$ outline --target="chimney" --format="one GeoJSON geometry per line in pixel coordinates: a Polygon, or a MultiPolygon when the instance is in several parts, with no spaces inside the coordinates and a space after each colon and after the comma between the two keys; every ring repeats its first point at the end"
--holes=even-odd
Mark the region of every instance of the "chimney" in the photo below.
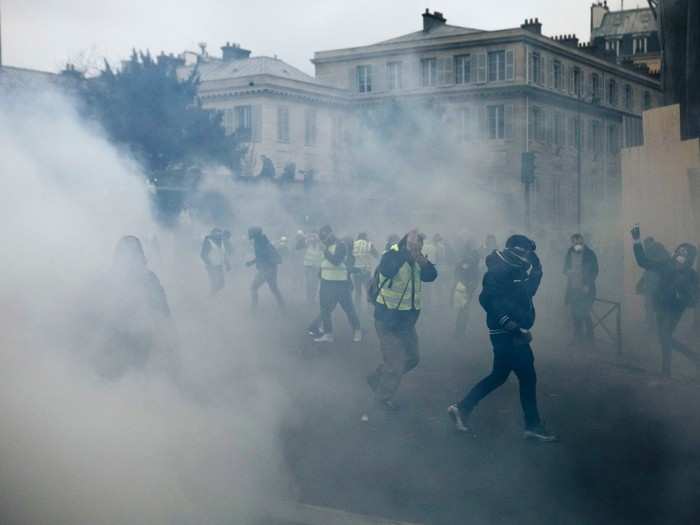
{"type": "Polygon", "coordinates": [[[423,31],[428,32],[435,28],[439,27],[445,24],[446,20],[441,12],[436,11],[432,13],[426,8],[425,12],[422,14],[423,20],[423,31]]]}
{"type": "Polygon", "coordinates": [[[537,17],[534,19],[526,19],[520,28],[542,35],[542,25],[537,17]]]}
{"type": "Polygon", "coordinates": [[[226,45],[221,47],[223,60],[227,62],[230,61],[240,60],[249,58],[251,51],[246,49],[241,48],[239,44],[227,42],[226,45]]]}
{"type": "Polygon", "coordinates": [[[578,48],[579,46],[579,41],[578,37],[574,34],[569,34],[565,35],[561,35],[553,37],[552,39],[557,42],[561,44],[569,47],[578,48]]]}
{"type": "Polygon", "coordinates": [[[598,1],[598,2],[592,4],[591,9],[591,32],[601,27],[604,18],[607,13],[609,13],[609,8],[606,0],[603,4],[603,2],[598,1]]]}

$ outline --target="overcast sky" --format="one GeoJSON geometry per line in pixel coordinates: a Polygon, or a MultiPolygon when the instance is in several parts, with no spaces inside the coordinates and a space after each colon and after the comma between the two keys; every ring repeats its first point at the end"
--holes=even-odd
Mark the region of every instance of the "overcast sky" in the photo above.
{"type": "MultiPolygon", "coordinates": [[[[442,11],[450,24],[487,29],[501,29],[519,26],[525,18],[540,17],[545,35],[576,33],[582,39],[588,39],[590,0],[380,0],[122,0],[1,0],[3,31],[3,60],[5,64],[54,71],[59,70],[66,62],[97,63],[103,56],[114,61],[127,56],[132,48],[179,53],[186,49],[196,49],[198,41],[206,42],[211,53],[220,53],[219,47],[227,41],[237,42],[257,55],[276,55],[310,74],[314,72],[309,61],[315,51],[368,44],[417,30],[422,26],[420,14],[427,8],[442,11]]],[[[642,0],[627,0],[626,8],[647,4],[642,0]]],[[[621,0],[610,0],[610,5],[617,9],[621,0]]]]}

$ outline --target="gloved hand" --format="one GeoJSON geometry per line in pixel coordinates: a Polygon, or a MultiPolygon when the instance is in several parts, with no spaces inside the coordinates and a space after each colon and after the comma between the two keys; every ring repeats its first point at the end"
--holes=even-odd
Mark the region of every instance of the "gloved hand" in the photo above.
{"type": "Polygon", "coordinates": [[[515,345],[529,345],[532,341],[533,338],[531,332],[527,330],[520,329],[514,338],[515,345]]]}
{"type": "Polygon", "coordinates": [[[639,224],[635,224],[631,230],[630,232],[632,237],[635,242],[640,240],[641,236],[640,228],[639,224]]]}

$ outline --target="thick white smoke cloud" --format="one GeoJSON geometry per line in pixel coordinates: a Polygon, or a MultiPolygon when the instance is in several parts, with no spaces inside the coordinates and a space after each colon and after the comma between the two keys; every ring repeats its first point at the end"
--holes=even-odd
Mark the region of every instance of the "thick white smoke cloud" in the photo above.
{"type": "Polygon", "coordinates": [[[247,343],[255,336],[259,346],[267,343],[248,322],[234,322],[243,306],[205,301],[197,286],[178,287],[184,258],[174,260],[164,257],[158,269],[179,329],[171,328],[165,340],[178,342],[171,347],[179,372],[156,364],[109,381],[98,375],[89,357],[100,351],[100,320],[109,291],[99,285],[110,268],[114,247],[118,238],[129,233],[144,238],[159,231],[151,217],[148,191],[137,165],[112,146],[98,130],[80,119],[68,99],[47,92],[26,98],[0,100],[0,172],[4,175],[0,200],[0,237],[2,244],[0,347],[0,522],[4,524],[113,524],[244,523],[269,501],[281,498],[286,484],[276,432],[286,407],[279,386],[262,372],[264,355],[247,343]]]}

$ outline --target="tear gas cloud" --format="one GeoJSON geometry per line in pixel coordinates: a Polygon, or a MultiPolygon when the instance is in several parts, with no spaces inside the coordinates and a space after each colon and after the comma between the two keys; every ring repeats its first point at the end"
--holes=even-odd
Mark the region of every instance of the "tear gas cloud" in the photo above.
{"type": "Polygon", "coordinates": [[[148,190],[138,166],[108,142],[97,127],[80,119],[70,100],[47,90],[28,99],[4,97],[0,102],[0,170],[4,175],[0,212],[0,230],[3,241],[3,270],[0,280],[0,301],[4,308],[0,337],[0,418],[3,422],[0,450],[4,465],[0,474],[0,521],[6,524],[231,523],[231,516],[244,517],[285,496],[286,480],[276,436],[287,404],[279,383],[264,373],[264,355],[248,343],[253,337],[263,346],[267,339],[245,323],[230,323],[238,305],[211,303],[196,295],[195,286],[186,286],[187,258],[168,259],[166,245],[157,268],[178,325],[161,325],[158,345],[170,353],[167,360],[152,360],[147,368],[107,380],[93,366],[108,337],[104,319],[110,319],[114,287],[105,286],[117,240],[125,234],[170,239],[152,220],[148,190]]]}

